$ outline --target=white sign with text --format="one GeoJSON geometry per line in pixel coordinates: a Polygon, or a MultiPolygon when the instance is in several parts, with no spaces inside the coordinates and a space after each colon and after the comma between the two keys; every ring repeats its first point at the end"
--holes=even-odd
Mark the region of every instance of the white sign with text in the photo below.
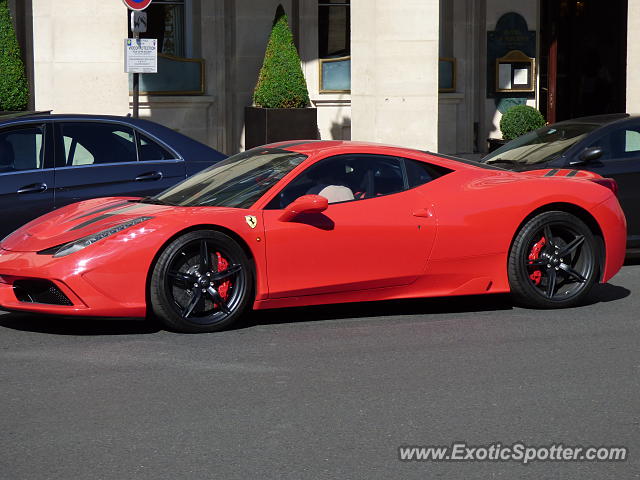
{"type": "Polygon", "coordinates": [[[157,62],[158,46],[157,39],[125,39],[125,73],[157,73],[157,62]]]}

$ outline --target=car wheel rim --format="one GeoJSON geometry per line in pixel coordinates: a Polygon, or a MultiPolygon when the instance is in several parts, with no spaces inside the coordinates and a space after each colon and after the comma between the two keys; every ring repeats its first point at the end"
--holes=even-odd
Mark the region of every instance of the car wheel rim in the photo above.
{"type": "Polygon", "coordinates": [[[239,306],[246,288],[246,276],[245,269],[232,253],[208,240],[201,239],[189,243],[177,251],[170,260],[165,278],[165,285],[172,308],[186,321],[202,325],[209,325],[222,322],[234,312],[239,306]]]}
{"type": "Polygon", "coordinates": [[[570,226],[559,223],[548,223],[543,226],[532,235],[527,250],[528,254],[523,261],[528,280],[537,292],[548,300],[555,301],[564,301],[574,297],[579,294],[587,287],[595,269],[595,256],[590,244],[585,235],[570,226]]]}

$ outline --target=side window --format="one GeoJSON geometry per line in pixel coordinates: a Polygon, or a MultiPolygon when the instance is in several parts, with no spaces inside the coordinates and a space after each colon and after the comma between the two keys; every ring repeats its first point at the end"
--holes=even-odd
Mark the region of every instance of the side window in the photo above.
{"type": "Polygon", "coordinates": [[[133,130],[129,127],[117,124],[90,122],[65,122],[60,124],[60,129],[64,150],[64,166],[74,166],[129,162],[136,162],[137,158],[135,138],[133,130]]]}
{"type": "Polygon", "coordinates": [[[139,161],[149,161],[166,160],[175,159],[176,156],[152,140],[138,132],[139,144],[139,161]]]}
{"type": "Polygon", "coordinates": [[[39,169],[43,167],[44,153],[43,143],[44,137],[44,131],[42,127],[38,126],[28,126],[7,130],[0,132],[0,172],[5,172],[25,170],[39,169]]]}
{"type": "Polygon", "coordinates": [[[405,189],[403,172],[400,159],[392,158],[379,157],[369,169],[368,175],[373,175],[373,185],[371,190],[368,185],[364,193],[364,197],[373,197],[397,193],[405,189]]]}
{"type": "Polygon", "coordinates": [[[314,194],[325,196],[331,203],[335,203],[376,197],[395,193],[405,190],[404,178],[401,161],[397,158],[393,157],[369,155],[348,155],[328,158],[308,168],[289,184],[267,208],[284,208],[298,197],[307,194],[314,194]]]}
{"type": "Polygon", "coordinates": [[[435,166],[415,160],[405,159],[405,164],[409,188],[414,188],[429,182],[450,172],[450,170],[440,167],[435,166]]]}
{"type": "Polygon", "coordinates": [[[625,134],[624,153],[627,154],[631,153],[632,154],[637,154],[640,150],[640,128],[632,130],[626,130],[625,134]]]}
{"type": "Polygon", "coordinates": [[[614,131],[605,135],[593,143],[590,147],[599,147],[603,148],[603,154],[599,160],[603,160],[633,158],[640,156],[640,126],[628,126],[614,131]]]}

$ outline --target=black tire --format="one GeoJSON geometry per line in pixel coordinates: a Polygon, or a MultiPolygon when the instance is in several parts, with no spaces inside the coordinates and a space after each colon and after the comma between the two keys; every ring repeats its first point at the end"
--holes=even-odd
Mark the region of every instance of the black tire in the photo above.
{"type": "Polygon", "coordinates": [[[168,329],[185,333],[198,333],[219,331],[231,325],[245,313],[253,300],[253,266],[241,246],[230,237],[220,232],[208,230],[200,230],[187,233],[179,237],[169,244],[161,254],[153,268],[149,291],[150,308],[168,329]]]}
{"type": "Polygon", "coordinates": [[[570,213],[559,211],[550,211],[539,214],[527,222],[516,235],[508,258],[508,276],[512,295],[517,304],[535,308],[564,308],[581,304],[598,279],[598,256],[600,252],[594,235],[584,222],[570,213]]]}

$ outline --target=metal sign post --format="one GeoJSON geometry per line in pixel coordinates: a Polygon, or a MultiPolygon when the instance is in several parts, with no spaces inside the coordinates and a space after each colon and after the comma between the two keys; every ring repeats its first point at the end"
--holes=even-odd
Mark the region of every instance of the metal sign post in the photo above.
{"type": "MultiPolygon", "coordinates": [[[[139,118],[139,75],[141,74],[137,73],[133,73],[133,118],[139,118]]],[[[139,40],[139,32],[134,31],[133,35],[136,42],[139,40]]],[[[132,11],[131,13],[132,19],[135,12],[132,11]]]]}
{"type": "MultiPolygon", "coordinates": [[[[130,11],[131,25],[134,40],[138,45],[141,32],[146,32],[147,21],[146,14],[141,12],[143,10],[149,6],[152,0],[122,0],[130,11]]],[[[139,72],[137,71],[132,72],[133,78],[133,118],[139,118],[139,72]]],[[[126,66],[125,70],[128,71],[128,62],[126,58],[125,59],[126,66]]],[[[128,55],[126,51],[124,55],[128,55]]]]}
{"type": "Polygon", "coordinates": [[[136,119],[139,114],[139,73],[157,73],[157,63],[158,43],[157,39],[139,39],[139,32],[134,32],[135,38],[131,38],[125,39],[124,48],[125,72],[133,74],[133,114],[136,119]]]}

